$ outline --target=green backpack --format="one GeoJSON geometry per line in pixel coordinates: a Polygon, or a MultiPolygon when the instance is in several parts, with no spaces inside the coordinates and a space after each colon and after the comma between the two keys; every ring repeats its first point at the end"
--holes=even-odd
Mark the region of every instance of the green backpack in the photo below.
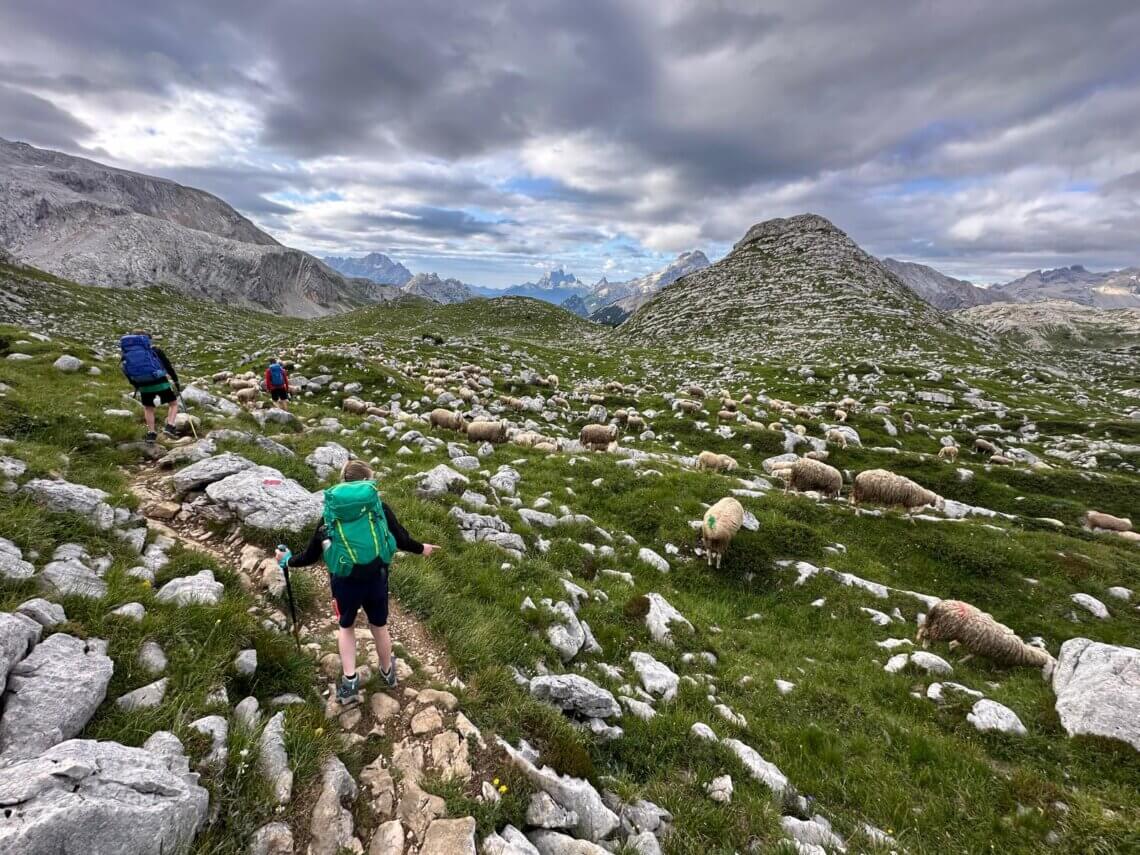
{"type": "Polygon", "coordinates": [[[328,544],[324,552],[324,558],[331,575],[341,577],[350,575],[356,565],[370,564],[378,558],[387,566],[398,549],[395,540],[387,525],[376,483],[371,481],[354,481],[336,485],[325,490],[323,516],[328,544]]]}

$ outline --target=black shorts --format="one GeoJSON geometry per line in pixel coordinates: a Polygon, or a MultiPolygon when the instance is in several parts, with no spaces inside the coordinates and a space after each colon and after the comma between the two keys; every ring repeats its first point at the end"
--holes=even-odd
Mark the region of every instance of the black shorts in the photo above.
{"type": "Polygon", "coordinates": [[[140,399],[144,407],[154,407],[160,404],[170,404],[176,401],[177,395],[172,388],[168,387],[165,389],[153,392],[139,392],[140,399]]]}
{"type": "Polygon", "coordinates": [[[290,399],[289,389],[281,388],[279,389],[270,389],[271,400],[276,401],[283,400],[281,401],[286,401],[290,399]]]}
{"type": "Polygon", "coordinates": [[[330,576],[330,585],[333,596],[333,607],[340,626],[346,628],[353,626],[359,609],[363,608],[370,624],[377,627],[386,625],[388,617],[388,569],[365,570],[358,568],[351,576],[330,576]]]}

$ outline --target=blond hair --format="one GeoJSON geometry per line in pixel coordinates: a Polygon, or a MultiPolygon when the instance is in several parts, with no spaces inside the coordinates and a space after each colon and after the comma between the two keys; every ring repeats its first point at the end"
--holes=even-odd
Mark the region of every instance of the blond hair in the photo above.
{"type": "Polygon", "coordinates": [[[355,459],[351,459],[344,464],[341,471],[342,481],[347,482],[369,480],[373,477],[373,471],[365,462],[355,459]]]}

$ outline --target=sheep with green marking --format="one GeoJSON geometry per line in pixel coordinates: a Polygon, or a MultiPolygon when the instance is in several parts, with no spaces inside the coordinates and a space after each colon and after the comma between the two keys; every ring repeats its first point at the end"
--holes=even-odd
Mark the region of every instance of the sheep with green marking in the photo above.
{"type": "Polygon", "coordinates": [[[743,521],[744,511],[739,501],[732,497],[724,497],[707,510],[702,519],[701,534],[708,564],[712,567],[715,556],[715,566],[719,569],[723,557],[731,541],[739,530],[743,521]]]}
{"type": "Polygon", "coordinates": [[[1051,666],[1054,660],[1048,651],[1025,643],[1013,630],[997,621],[989,614],[966,602],[954,600],[941,600],[931,608],[916,636],[916,641],[927,647],[931,641],[949,641],[952,649],[962,645],[970,655],[983,656],[1001,665],[1042,667],[1051,666]]]}

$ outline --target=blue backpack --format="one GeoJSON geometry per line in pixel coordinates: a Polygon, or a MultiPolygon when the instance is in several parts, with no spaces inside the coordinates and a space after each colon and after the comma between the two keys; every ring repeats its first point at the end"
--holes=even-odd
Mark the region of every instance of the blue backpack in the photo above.
{"type": "Polygon", "coordinates": [[[276,388],[284,387],[285,383],[285,374],[282,365],[278,363],[274,363],[269,366],[269,378],[271,387],[276,388]]]}
{"type": "Polygon", "coordinates": [[[158,382],[166,377],[166,372],[152,346],[149,336],[143,335],[128,335],[121,338],[120,343],[122,371],[130,382],[137,385],[158,382]]]}

